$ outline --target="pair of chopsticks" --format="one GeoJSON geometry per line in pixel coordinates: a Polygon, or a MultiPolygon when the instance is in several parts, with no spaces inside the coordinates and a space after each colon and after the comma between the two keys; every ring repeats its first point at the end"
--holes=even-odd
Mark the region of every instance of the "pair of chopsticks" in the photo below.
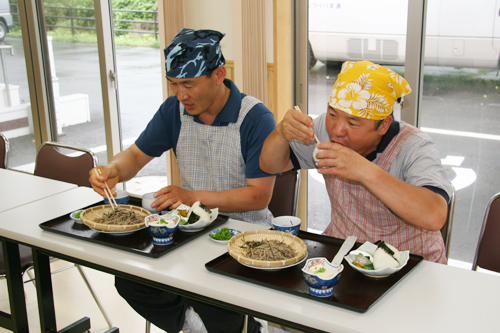
{"type": "MultiPolygon", "coordinates": [[[[115,210],[118,208],[118,204],[117,204],[107,183],[105,182],[106,189],[105,187],[104,191],[113,210],[115,210]]],[[[94,169],[97,175],[97,176],[101,176],[101,174],[100,170],[96,168],[97,169],[94,169]]]]}
{"type": "MultiPolygon", "coordinates": [[[[321,143],[320,142],[318,138],[314,132],[314,137],[317,143],[321,143]]],[[[294,110],[295,109],[299,111],[302,112],[299,107],[300,106],[294,106],[294,110]]]]}

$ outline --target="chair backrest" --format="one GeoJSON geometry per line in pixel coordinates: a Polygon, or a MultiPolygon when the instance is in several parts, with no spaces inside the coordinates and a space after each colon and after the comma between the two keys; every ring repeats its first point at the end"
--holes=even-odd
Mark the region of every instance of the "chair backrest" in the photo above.
{"type": "Polygon", "coordinates": [[[500,234],[500,193],[496,193],[490,200],[487,206],[474,258],[472,268],[472,270],[477,270],[478,266],[482,268],[500,273],[500,244],[499,240],[500,234]]]}
{"type": "Polygon", "coordinates": [[[295,170],[290,170],[276,177],[272,198],[268,207],[271,212],[275,217],[280,216],[296,216],[297,203],[300,180],[299,173],[295,170]]]}
{"type": "Polygon", "coordinates": [[[446,253],[446,257],[449,258],[450,245],[450,241],[452,229],[454,212],[455,200],[455,190],[452,184],[452,190],[451,195],[449,199],[448,207],[447,218],[445,223],[441,229],[442,236],[444,241],[446,253]]]}
{"type": "Polygon", "coordinates": [[[1,133],[0,134],[0,168],[7,169],[8,165],[8,164],[9,142],[6,136],[1,133]]]}
{"type": "MultiPolygon", "coordinates": [[[[21,271],[24,273],[28,268],[32,266],[33,263],[32,252],[31,248],[28,247],[23,245],[19,245],[19,250],[21,267],[21,271]]],[[[4,244],[0,244],[0,277],[5,277],[6,273],[6,267],[4,259],[2,245],[4,244]]]]}
{"type": "Polygon", "coordinates": [[[36,161],[34,175],[75,184],[79,186],[84,186],[91,187],[89,180],[89,171],[97,165],[97,159],[94,153],[89,150],[77,147],[51,142],[45,142],[40,147],[36,156],[36,161]],[[84,154],[77,156],[72,156],[61,153],[58,149],[65,149],[84,154]]]}

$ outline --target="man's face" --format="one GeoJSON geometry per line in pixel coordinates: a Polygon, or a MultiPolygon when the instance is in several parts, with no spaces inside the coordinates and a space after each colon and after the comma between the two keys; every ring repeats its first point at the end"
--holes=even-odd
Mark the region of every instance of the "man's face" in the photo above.
{"type": "Polygon", "coordinates": [[[375,150],[382,137],[387,131],[392,121],[388,118],[384,120],[377,130],[376,125],[376,121],[374,120],[356,117],[339,110],[328,107],[326,122],[326,127],[330,137],[330,141],[338,143],[355,151],[361,155],[366,156],[370,153],[375,150]]]}
{"type": "Polygon", "coordinates": [[[217,75],[213,74],[209,77],[206,75],[194,78],[181,79],[169,77],[167,79],[172,92],[176,95],[178,99],[184,106],[187,113],[194,116],[198,116],[206,111],[212,106],[216,98],[218,90],[217,79],[217,75]]]}

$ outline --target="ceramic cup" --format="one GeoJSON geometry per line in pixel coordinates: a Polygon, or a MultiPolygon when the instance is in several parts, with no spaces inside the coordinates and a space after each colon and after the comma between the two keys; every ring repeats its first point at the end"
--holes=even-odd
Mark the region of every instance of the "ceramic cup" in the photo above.
{"type": "Polygon", "coordinates": [[[274,231],[275,230],[286,232],[296,236],[299,232],[300,229],[301,219],[297,217],[293,216],[282,216],[278,217],[275,217],[272,221],[274,231]]]}
{"type": "Polygon", "coordinates": [[[151,205],[157,198],[154,198],[154,192],[149,192],[151,193],[147,193],[142,196],[142,207],[153,213],[158,213],[158,211],[156,211],[156,208],[152,208],[151,205]]]}
{"type": "MultiPolygon", "coordinates": [[[[116,190],[117,195],[114,198],[117,204],[128,204],[129,202],[129,193],[126,191],[120,190],[116,190]]],[[[105,204],[109,204],[109,201],[107,197],[104,197],[104,202],[105,204]]]]}

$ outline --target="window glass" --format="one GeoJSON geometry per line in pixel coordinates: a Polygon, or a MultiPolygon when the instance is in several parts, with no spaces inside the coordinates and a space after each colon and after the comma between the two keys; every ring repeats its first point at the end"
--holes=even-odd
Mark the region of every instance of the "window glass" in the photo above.
{"type": "Polygon", "coordinates": [[[45,2],[44,11],[49,50],[57,124],[58,142],[69,145],[91,149],[97,156],[99,164],[103,164],[107,162],[106,152],[103,107],[101,88],[94,7],[93,0],[76,4],[66,4],[45,2]]]}
{"type": "Polygon", "coordinates": [[[0,78],[0,132],[4,134],[9,141],[10,146],[8,167],[33,172],[33,168],[36,150],[33,138],[33,122],[31,113],[29,87],[28,88],[26,66],[23,47],[23,38],[19,24],[19,19],[17,7],[17,2],[0,1],[0,16],[4,19],[0,21],[0,41],[1,63],[2,76],[0,78]]]}
{"type": "MultiPolygon", "coordinates": [[[[113,6],[113,14],[115,25],[115,35],[117,70],[119,87],[119,97],[123,144],[123,149],[128,148],[143,131],[163,101],[162,92],[162,77],[161,66],[164,66],[163,59],[163,52],[159,47],[159,40],[157,6],[157,1],[142,1],[141,8],[137,8],[137,3],[133,2],[129,4],[118,2],[113,6]]],[[[127,183],[127,190],[134,194],[140,195],[158,190],[162,187],[167,186],[166,169],[166,158],[165,153],[160,157],[154,159],[140,171],[136,177],[127,183]]]]}
{"type": "Polygon", "coordinates": [[[450,251],[450,258],[457,260],[472,263],[480,230],[488,201],[500,188],[500,178],[497,173],[500,147],[500,96],[499,91],[500,79],[498,73],[500,46],[500,0],[479,0],[473,4],[465,1],[458,2],[450,0],[429,0],[427,12],[426,48],[423,88],[419,114],[419,127],[429,134],[436,141],[449,176],[456,190],[456,201],[450,251]]]}
{"type": "MultiPolygon", "coordinates": [[[[107,164],[107,155],[100,72],[95,19],[94,4],[93,0],[82,0],[77,3],[70,1],[44,1],[44,11],[56,113],[57,141],[64,144],[90,149],[96,154],[99,164],[107,164]]],[[[159,46],[158,18],[156,1],[143,1],[141,8],[126,6],[120,1],[113,10],[120,115],[123,149],[129,147],[144,129],[162,102],[162,87],[161,76],[162,56],[159,46]]],[[[31,116],[29,93],[21,32],[17,12],[17,4],[13,3],[11,7],[13,12],[14,24],[2,42],[2,51],[5,56],[3,68],[9,84],[13,106],[7,107],[7,99],[1,97],[5,95],[5,80],[1,81],[4,87],[0,96],[0,131],[10,139],[11,150],[9,166],[29,172],[34,172],[34,161],[36,153],[31,116]],[[22,109],[22,114],[17,111],[15,121],[5,114],[12,108],[22,109]],[[12,47],[14,51],[12,57],[8,48],[12,47]]],[[[128,190],[134,194],[140,194],[158,189],[166,184],[165,156],[154,160],[140,172],[136,178],[127,184],[128,190]]]]}

